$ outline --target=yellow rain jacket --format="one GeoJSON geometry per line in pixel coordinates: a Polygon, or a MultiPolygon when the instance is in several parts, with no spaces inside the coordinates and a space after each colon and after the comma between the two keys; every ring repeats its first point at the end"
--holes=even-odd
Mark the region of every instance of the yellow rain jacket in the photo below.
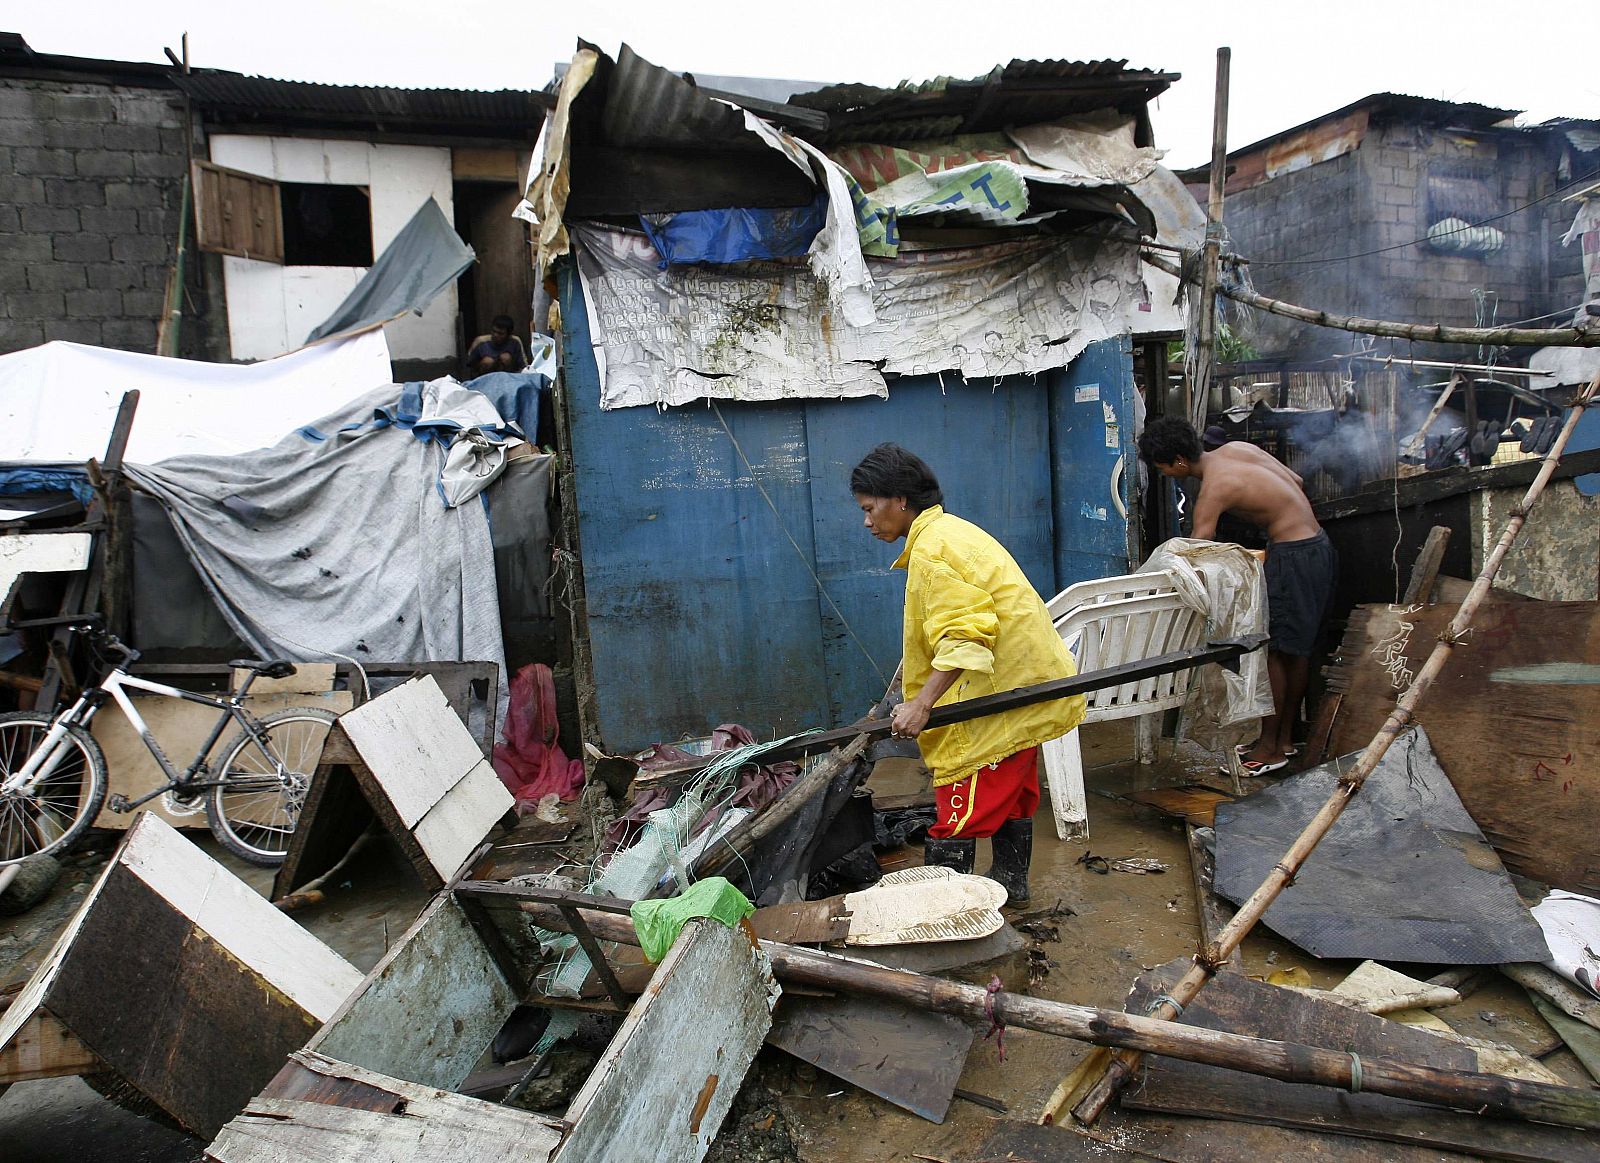
{"type": "MultiPolygon", "coordinates": [[[[937,704],[944,705],[1076,674],[1074,658],[1054,629],[1044,603],[1005,548],[977,526],[934,506],[916,516],[894,567],[907,570],[904,616],[904,693],[908,700],[916,696],[934,669],[964,672],[937,704]]],[[[1082,722],[1086,699],[1077,695],[922,732],[918,741],[936,787],[958,782],[983,767],[1067,733],[1082,722]]]]}

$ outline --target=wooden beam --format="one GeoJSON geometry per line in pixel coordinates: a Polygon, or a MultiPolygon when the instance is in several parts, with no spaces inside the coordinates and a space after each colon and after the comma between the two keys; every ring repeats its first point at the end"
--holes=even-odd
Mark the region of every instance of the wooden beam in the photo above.
{"type": "MultiPolygon", "coordinates": [[[[1115,1011],[1051,1001],[880,966],[811,949],[765,941],[761,943],[779,980],[892,1000],[918,1008],[1029,1029],[1101,1045],[1135,1049],[1299,1083],[1383,1094],[1453,1108],[1600,1130],[1600,1092],[1468,1072],[1442,1069],[1379,1057],[1358,1059],[1341,1051],[1208,1030],[1115,1011]]],[[[594,911],[583,918],[602,939],[637,944],[631,919],[594,911]]],[[[562,931],[562,912],[553,906],[526,904],[522,906],[540,925],[562,931]]]]}
{"type": "MultiPolygon", "coordinates": [[[[1314,512],[1320,522],[1377,512],[1389,512],[1396,508],[1407,509],[1467,493],[1494,488],[1525,487],[1540,473],[1543,462],[1536,459],[1500,465],[1480,466],[1462,466],[1428,472],[1396,481],[1391,479],[1375,482],[1345,496],[1314,504],[1314,512]]],[[[1600,447],[1564,455],[1552,473],[1552,479],[1567,479],[1600,471],[1600,447]]]]}

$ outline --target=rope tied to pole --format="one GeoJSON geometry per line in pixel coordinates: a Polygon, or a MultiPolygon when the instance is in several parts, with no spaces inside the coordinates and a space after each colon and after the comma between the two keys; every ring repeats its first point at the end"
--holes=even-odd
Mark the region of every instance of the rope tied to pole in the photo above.
{"type": "Polygon", "coordinates": [[[1146,1011],[1147,1015],[1154,1014],[1162,1005],[1172,1006],[1174,1019],[1182,1017],[1185,1007],[1168,992],[1162,991],[1155,995],[1146,1011]]]}
{"type": "Polygon", "coordinates": [[[1362,1093],[1362,1068],[1359,1053],[1350,1052],[1351,1064],[1351,1079],[1349,1089],[1351,1093],[1362,1093]]]}

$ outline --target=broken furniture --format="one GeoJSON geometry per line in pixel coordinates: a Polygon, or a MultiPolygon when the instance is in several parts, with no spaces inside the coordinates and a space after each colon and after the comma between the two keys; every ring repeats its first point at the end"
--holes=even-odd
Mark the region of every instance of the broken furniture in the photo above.
{"type": "MultiPolygon", "coordinates": [[[[1081,672],[1109,669],[1200,646],[1205,640],[1207,617],[1183,599],[1166,572],[1128,575],[1085,582],[1067,588],[1048,603],[1056,628],[1074,654],[1081,672]]],[[[1162,712],[1183,706],[1194,671],[1185,669],[1088,692],[1084,724],[1138,716],[1136,754],[1140,763],[1152,763],[1162,712]]],[[[1084,839],[1088,833],[1079,732],[1075,730],[1043,745],[1042,758],[1058,835],[1062,840],[1084,839]]]]}
{"type": "Polygon", "coordinates": [[[450,1093],[462,1081],[516,1001],[509,984],[487,957],[452,895],[443,893],[316,1037],[212,1143],[207,1157],[220,1163],[257,1163],[307,1157],[356,1163],[411,1163],[426,1158],[501,1157],[586,1163],[608,1159],[695,1163],[705,1155],[771,1022],[771,1007],[778,994],[770,966],[750,931],[705,920],[688,922],[561,1122],[450,1093]]]}
{"type": "Polygon", "coordinates": [[[278,900],[334,867],[376,818],[397,842],[429,892],[441,889],[478,847],[493,824],[510,814],[514,801],[433,675],[423,674],[345,713],[330,731],[284,863],[275,879],[273,897],[278,900]]]}
{"type": "Polygon", "coordinates": [[[0,1085],[35,1078],[112,1071],[188,1130],[209,1138],[241,1108],[361,982],[357,971],[169,826],[149,815],[140,817],[48,956],[0,1019],[0,1085]]]}

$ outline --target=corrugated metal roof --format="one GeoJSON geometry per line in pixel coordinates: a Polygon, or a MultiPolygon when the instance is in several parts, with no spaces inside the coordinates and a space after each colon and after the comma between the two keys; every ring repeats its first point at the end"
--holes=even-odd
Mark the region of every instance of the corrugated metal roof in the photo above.
{"type": "Polygon", "coordinates": [[[855,141],[898,141],[926,140],[962,132],[982,132],[1014,125],[1037,123],[1113,105],[1142,105],[1166,90],[1179,75],[1127,67],[1125,59],[1086,62],[1014,60],[981,77],[967,79],[937,78],[888,88],[855,83],[836,85],[792,97],[791,104],[828,112],[831,121],[825,133],[805,135],[824,145],[855,141]]]}
{"type": "Polygon", "coordinates": [[[289,81],[199,69],[187,75],[175,74],[172,81],[210,115],[262,121],[310,122],[398,130],[429,131],[472,129],[474,133],[520,137],[538,130],[551,99],[543,93],[510,90],[488,91],[351,86],[289,81]]]}
{"type": "Polygon", "coordinates": [[[682,77],[648,61],[623,44],[609,74],[601,126],[607,145],[636,148],[703,148],[765,150],[765,146],[745,128],[742,113],[713,98],[682,77]]]}

